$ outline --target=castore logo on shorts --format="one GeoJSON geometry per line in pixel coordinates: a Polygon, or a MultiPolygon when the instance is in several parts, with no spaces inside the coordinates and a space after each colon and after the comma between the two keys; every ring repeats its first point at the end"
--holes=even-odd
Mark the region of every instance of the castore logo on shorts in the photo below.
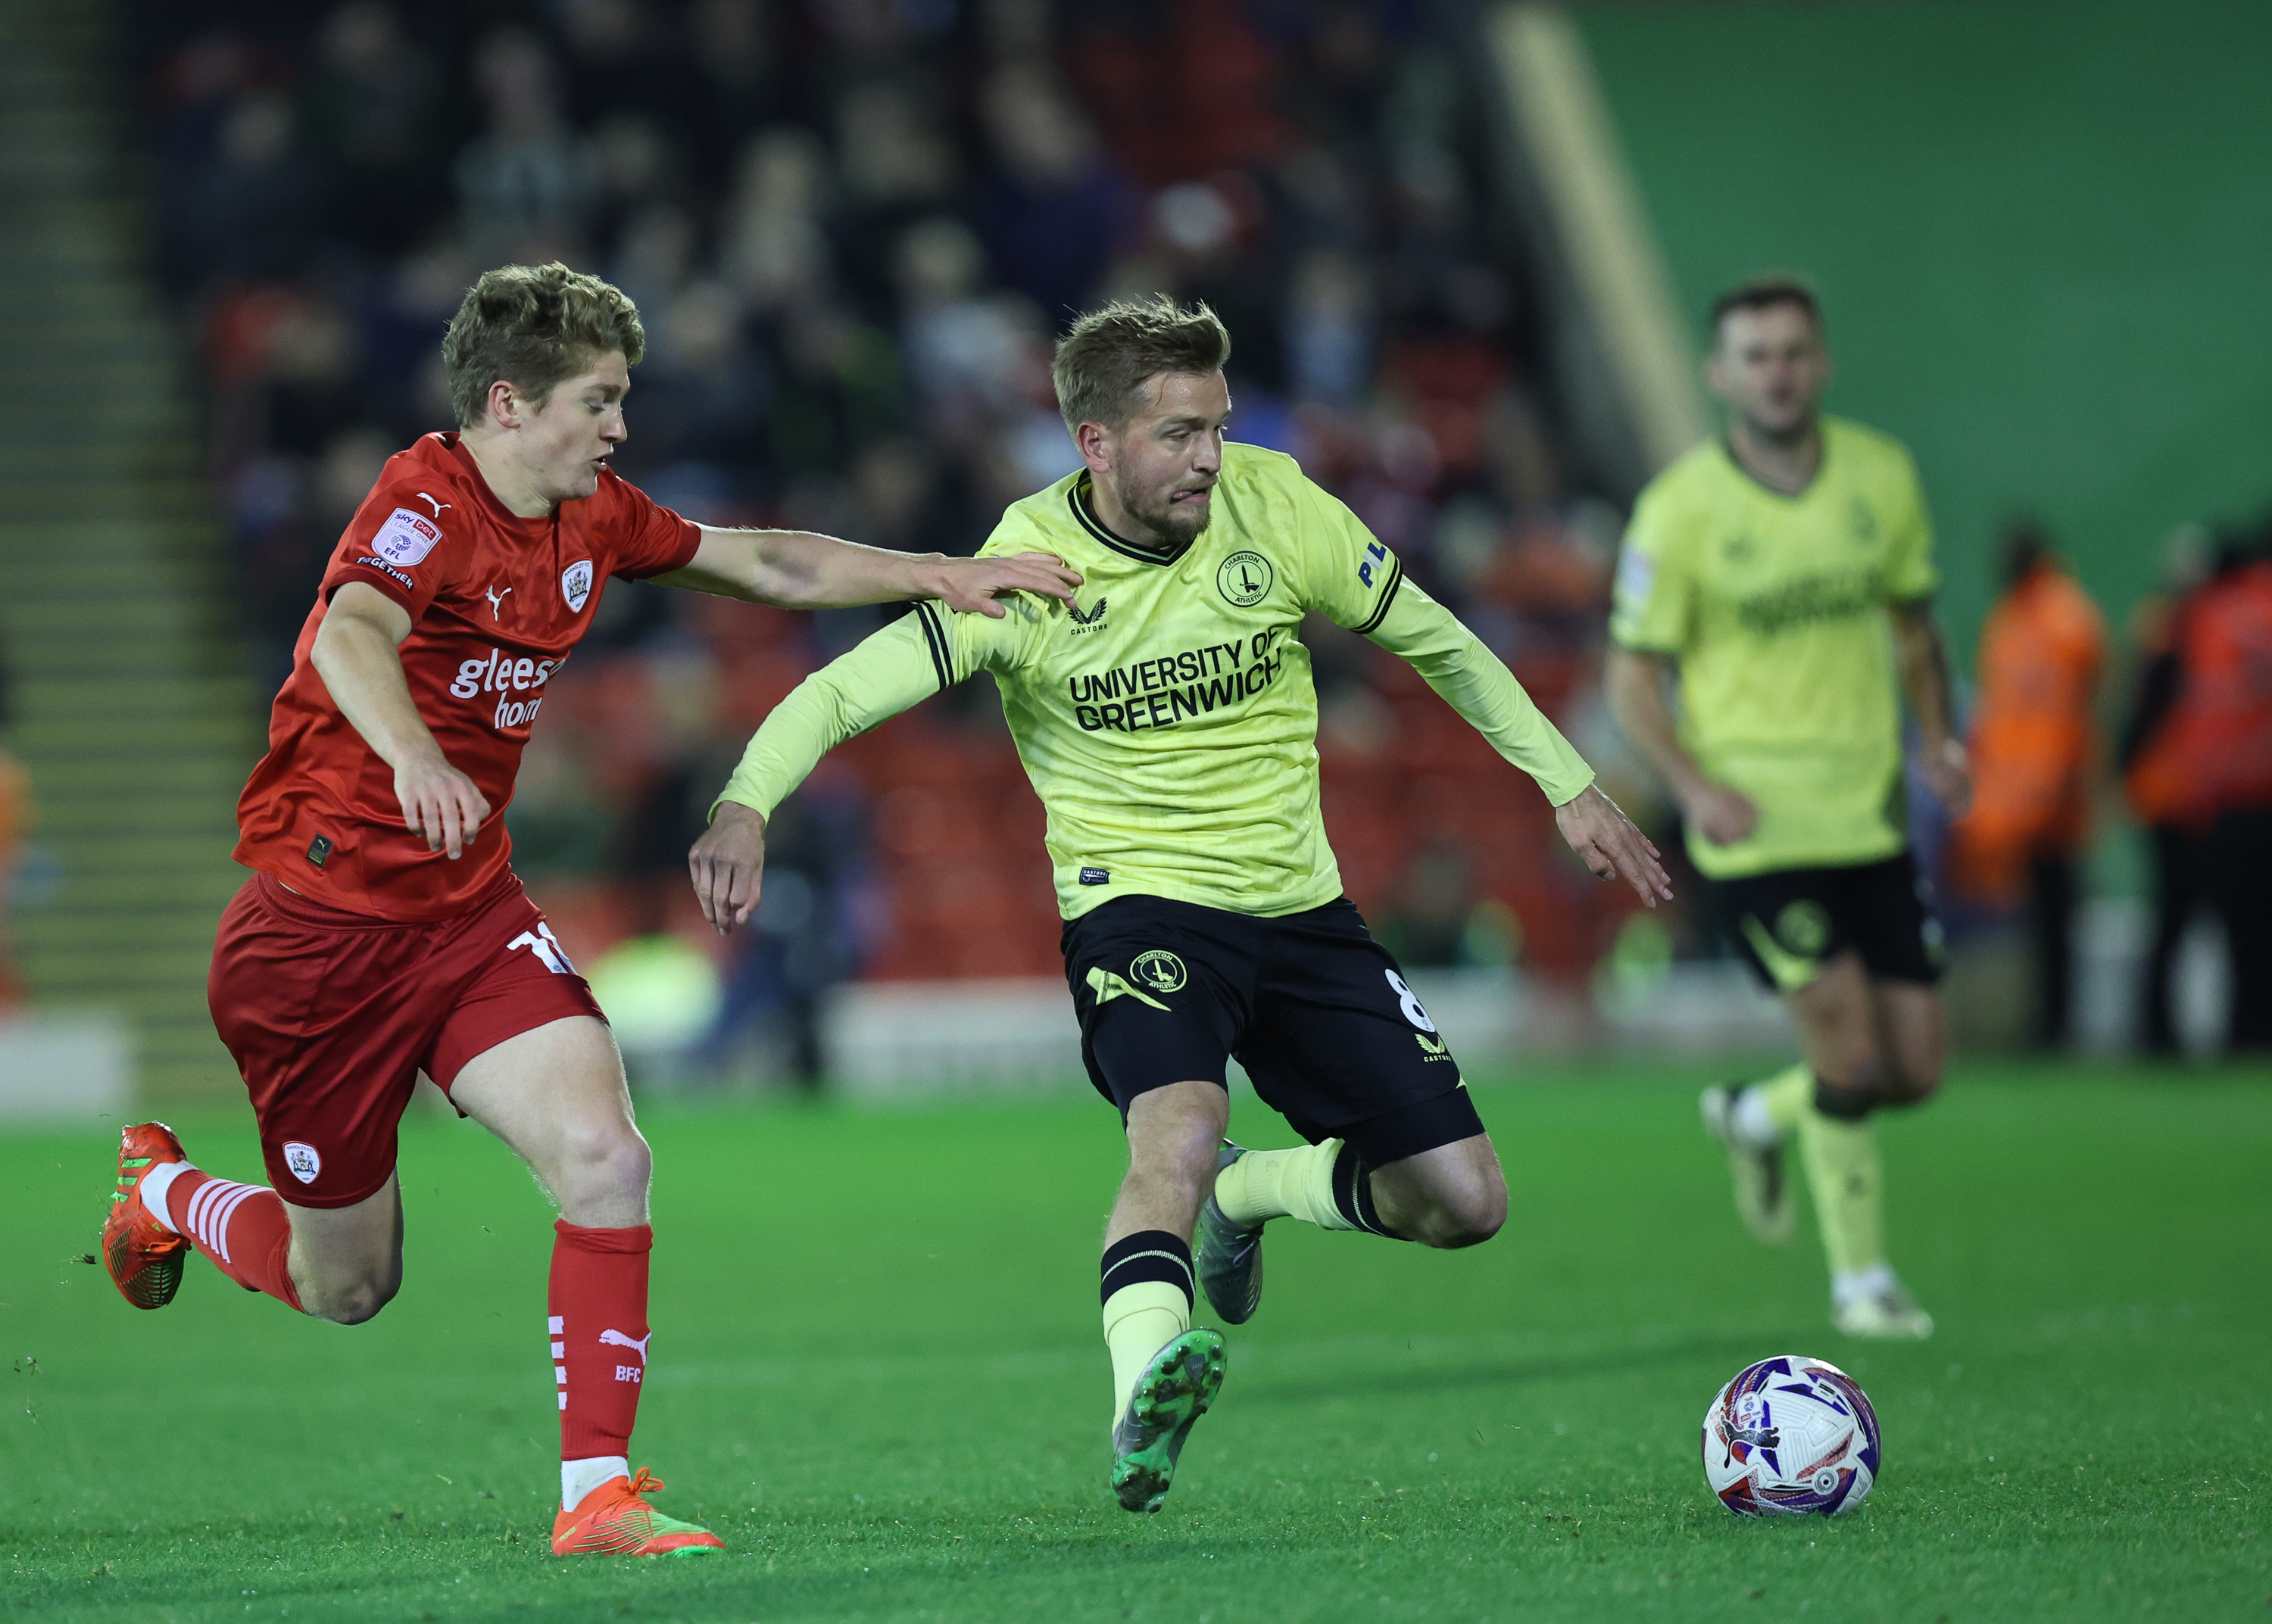
{"type": "Polygon", "coordinates": [[[542,660],[508,656],[493,647],[486,659],[462,661],[448,691],[459,698],[473,698],[487,692],[497,694],[493,725],[500,730],[522,726],[532,723],[543,700],[541,694],[521,701],[511,697],[513,692],[540,689],[565,661],[566,657],[542,660]]]}

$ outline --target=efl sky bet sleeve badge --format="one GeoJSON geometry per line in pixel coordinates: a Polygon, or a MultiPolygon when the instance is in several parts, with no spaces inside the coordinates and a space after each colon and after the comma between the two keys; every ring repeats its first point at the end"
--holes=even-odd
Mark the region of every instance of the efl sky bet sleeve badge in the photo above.
{"type": "Polygon", "coordinates": [[[381,526],[372,540],[372,551],[392,564],[406,569],[420,563],[443,538],[437,524],[405,508],[396,508],[381,526]]]}
{"type": "Polygon", "coordinates": [[[593,584],[593,563],[589,558],[574,562],[563,571],[561,584],[564,597],[572,613],[580,613],[589,599],[593,584]]]}

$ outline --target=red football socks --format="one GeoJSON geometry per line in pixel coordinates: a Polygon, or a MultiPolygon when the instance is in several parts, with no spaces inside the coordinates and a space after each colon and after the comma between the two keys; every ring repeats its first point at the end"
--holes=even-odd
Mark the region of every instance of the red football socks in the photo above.
{"type": "Polygon", "coordinates": [[[284,1203],[273,1189],[223,1180],[193,1168],[177,1175],[166,1193],[167,1219],[223,1273],[245,1287],[266,1293],[298,1311],[303,1307],[288,1270],[291,1230],[284,1203]]]}
{"type": "Polygon", "coordinates": [[[557,1220],[549,1291],[549,1326],[558,1392],[564,1460],[627,1456],[646,1362],[648,1284],[653,1232],[650,1225],[627,1228],[585,1228],[557,1220]]]}

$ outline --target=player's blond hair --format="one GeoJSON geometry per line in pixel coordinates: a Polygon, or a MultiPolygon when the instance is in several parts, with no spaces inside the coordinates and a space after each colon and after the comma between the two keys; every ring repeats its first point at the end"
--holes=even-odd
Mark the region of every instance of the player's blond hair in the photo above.
{"type": "Polygon", "coordinates": [[[492,384],[504,380],[541,406],[557,385],[609,352],[621,351],[627,364],[638,364],[644,353],[645,334],[635,303],[616,286],[556,261],[541,266],[510,264],[488,271],[469,288],[444,337],[443,350],[457,422],[464,428],[482,421],[492,384]]]}
{"type": "Polygon", "coordinates": [[[1220,318],[1202,302],[1186,309],[1163,294],[1147,300],[1113,302],[1078,317],[1055,347],[1052,376],[1064,422],[1075,434],[1083,421],[1097,421],[1117,430],[1135,413],[1144,384],[1158,375],[1207,375],[1222,370],[1230,354],[1230,336],[1220,318]]]}

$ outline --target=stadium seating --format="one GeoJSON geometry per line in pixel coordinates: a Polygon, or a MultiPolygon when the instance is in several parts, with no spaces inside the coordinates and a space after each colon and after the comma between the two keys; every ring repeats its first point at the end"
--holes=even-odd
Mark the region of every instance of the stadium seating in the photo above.
{"type": "Polygon", "coordinates": [[[216,917],[243,875],[229,862],[235,796],[258,748],[258,697],[235,669],[226,567],[172,333],[147,295],[135,240],[136,179],[121,157],[97,19],[77,7],[11,7],[0,56],[0,210],[9,222],[0,258],[0,319],[18,377],[0,407],[0,637],[14,679],[6,744],[29,772],[38,819],[16,881],[11,934],[32,996],[48,1008],[93,1006],[120,1011],[137,1029],[143,1086],[161,1095],[227,1097],[239,1085],[205,1011],[204,980],[216,917]]]}
{"type": "MultiPolygon", "coordinates": [[[[196,393],[179,392],[116,218],[104,219],[108,270],[52,301],[101,317],[56,331],[132,380],[103,398],[137,405],[138,450],[71,512],[135,519],[71,555],[87,599],[24,598],[9,622],[19,667],[166,673],[93,731],[41,678],[24,685],[18,732],[29,757],[50,714],[67,741],[33,763],[42,805],[77,806],[122,778],[146,786],[101,882],[22,921],[22,952],[41,996],[78,995],[85,966],[154,953],[145,1024],[205,1056],[198,960],[228,884],[228,807],[331,542],[387,452],[445,421],[433,340],[473,272],[500,258],[559,255],[617,279],[641,301],[650,333],[620,467],[665,501],[708,522],[800,524],[899,547],[968,551],[1005,503],[1071,466],[1047,384],[1048,339],[1070,308],[1111,292],[1163,287],[1213,302],[1237,334],[1237,435],[1295,451],[1560,714],[1581,701],[1606,588],[1602,518],[1566,473],[1540,391],[1536,301],[1490,210],[1476,89],[1436,23],[1400,6],[864,8],[814,11],[632,4],[637,48],[587,36],[598,7],[522,28],[410,0],[291,13],[244,1],[187,11],[123,0],[116,49],[141,123],[98,145],[148,151],[143,242],[196,393]],[[131,933],[101,886],[144,907],[131,933]],[[1207,15],[1207,50],[1177,19],[1207,15]],[[512,162],[534,190],[498,192],[512,162]]],[[[684,894],[683,852],[746,732],[805,674],[878,623],[882,611],[803,617],[619,584],[554,693],[511,814],[519,865],[580,959],[628,934],[680,928],[715,955],[684,894]]],[[[1053,976],[1057,933],[1036,806],[983,684],[857,740],[826,776],[804,862],[850,966],[867,978],[1053,976]]],[[[1318,627],[1327,823],[1358,901],[1393,925],[1424,851],[1445,846],[1531,970],[1581,987],[1625,905],[1568,869],[1543,807],[1401,665],[1318,627]]],[[[70,817],[89,843],[126,813],[70,817]]],[[[93,251],[58,237],[49,274],[93,251]]]]}

